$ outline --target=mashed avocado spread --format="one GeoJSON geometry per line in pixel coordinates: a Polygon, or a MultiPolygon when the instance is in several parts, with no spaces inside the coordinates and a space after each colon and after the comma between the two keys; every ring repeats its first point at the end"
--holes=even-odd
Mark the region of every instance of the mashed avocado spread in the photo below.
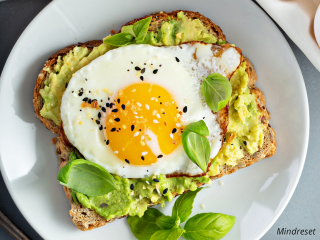
{"type": "MultiPolygon", "coordinates": [[[[171,201],[176,193],[181,194],[187,190],[195,191],[198,183],[207,183],[211,184],[210,176],[214,176],[220,173],[219,167],[226,164],[233,166],[238,164],[240,159],[244,156],[243,149],[246,149],[251,155],[263,144],[263,126],[259,119],[260,113],[256,105],[255,100],[248,87],[248,74],[245,72],[246,64],[245,61],[234,74],[230,80],[232,87],[232,94],[230,102],[229,115],[229,123],[225,141],[221,150],[212,162],[209,172],[205,176],[199,177],[178,177],[168,178],[164,175],[157,176],[158,182],[153,181],[155,176],[141,179],[129,179],[114,175],[116,184],[119,186],[120,191],[113,191],[105,195],[93,197],[76,192],[76,196],[78,200],[83,206],[93,209],[108,220],[128,214],[132,216],[137,215],[141,217],[147,209],[148,204],[152,203],[164,205],[166,201],[171,201]]],[[[73,73],[113,48],[105,43],[95,48],[91,51],[84,47],[76,47],[64,56],[63,58],[59,57],[54,69],[43,69],[49,72],[49,76],[45,81],[45,87],[39,91],[44,100],[44,105],[40,113],[43,117],[53,120],[55,124],[60,125],[60,106],[63,93],[73,73]]],[[[191,20],[186,17],[183,12],[177,14],[178,20],[169,20],[163,23],[157,31],[147,33],[146,37],[142,43],[153,45],[174,45],[194,40],[203,41],[207,43],[214,43],[223,44],[222,39],[217,39],[211,35],[198,19],[191,20]]],[[[127,31],[126,27],[122,27],[122,32],[127,31]]]]}

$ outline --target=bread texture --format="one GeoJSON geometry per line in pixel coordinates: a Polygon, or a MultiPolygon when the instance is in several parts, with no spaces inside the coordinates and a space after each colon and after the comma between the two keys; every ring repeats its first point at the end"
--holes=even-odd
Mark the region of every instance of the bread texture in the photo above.
{"type": "MultiPolygon", "coordinates": [[[[247,65],[246,69],[249,79],[249,87],[251,92],[255,97],[257,106],[261,112],[261,122],[265,125],[263,146],[258,151],[251,155],[244,150],[244,157],[240,160],[239,164],[233,167],[229,166],[220,166],[220,174],[210,178],[213,180],[232,173],[238,170],[249,166],[265,158],[272,156],[276,151],[276,143],[274,131],[269,124],[270,114],[267,110],[264,95],[261,90],[254,86],[257,80],[257,75],[253,66],[249,59],[245,58],[247,65]]],[[[35,112],[37,116],[46,127],[53,132],[58,134],[56,145],[56,150],[60,167],[66,166],[70,154],[74,148],[68,141],[61,126],[57,126],[53,121],[44,118],[40,115],[40,111],[43,105],[43,100],[39,92],[44,86],[44,81],[48,76],[48,72],[42,70],[39,75],[35,85],[33,101],[35,112]]],[[[117,217],[108,221],[93,210],[86,208],[80,204],[76,204],[73,200],[70,189],[63,187],[71,206],[69,213],[74,224],[82,231],[91,230],[102,226],[109,222],[113,222],[117,217]]],[[[103,43],[99,40],[97,40],[68,46],[55,53],[48,59],[44,65],[45,68],[53,68],[56,63],[59,56],[63,57],[65,55],[76,46],[86,47],[92,50],[93,48],[103,43]]],[[[225,41],[226,38],[219,26],[215,25],[211,20],[196,12],[187,11],[183,11],[189,19],[200,19],[203,24],[208,30],[214,36],[225,41]]],[[[161,12],[151,14],[152,20],[148,31],[156,31],[161,25],[163,21],[167,21],[169,16],[172,19],[176,19],[177,14],[180,10],[169,13],[161,12]]],[[[227,130],[228,122],[228,106],[218,112],[218,120],[223,129],[224,134],[227,130]]],[[[140,20],[150,16],[146,16],[139,19],[134,19],[123,26],[131,25],[140,20]]],[[[198,182],[198,188],[203,184],[198,182]]],[[[122,216],[118,218],[124,218],[127,216],[122,216]]],[[[150,206],[155,205],[150,203],[150,206]]]]}

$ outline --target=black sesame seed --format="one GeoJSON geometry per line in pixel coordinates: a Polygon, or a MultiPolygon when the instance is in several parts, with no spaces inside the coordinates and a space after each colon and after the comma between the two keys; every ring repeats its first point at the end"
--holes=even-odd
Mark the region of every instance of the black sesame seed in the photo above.
{"type": "Polygon", "coordinates": [[[82,109],[79,110],[82,111],[82,109]]]}
{"type": "Polygon", "coordinates": [[[177,129],[175,128],[173,128],[172,133],[176,133],[177,131],[177,129]]]}
{"type": "Polygon", "coordinates": [[[88,92],[91,93],[91,91],[88,92]]]}
{"type": "Polygon", "coordinates": [[[183,112],[186,113],[187,111],[187,107],[186,105],[183,109],[183,112]]]}
{"type": "Polygon", "coordinates": [[[109,131],[113,132],[116,131],[116,128],[113,128],[109,131]]]}
{"type": "Polygon", "coordinates": [[[162,153],[161,155],[158,155],[157,158],[162,158],[163,157],[162,153]]]}
{"type": "Polygon", "coordinates": [[[142,77],[141,75],[140,78],[143,82],[144,79],[143,75],[142,77]]]}
{"type": "Polygon", "coordinates": [[[106,112],[106,108],[104,107],[103,107],[100,109],[104,112],[106,112]]]}
{"type": "Polygon", "coordinates": [[[87,102],[88,100],[88,98],[86,97],[81,101],[87,102]]]}
{"type": "Polygon", "coordinates": [[[180,62],[179,58],[175,57],[176,61],[179,62],[180,62]]]}
{"type": "Polygon", "coordinates": [[[134,125],[131,125],[131,131],[133,131],[135,127],[134,125]]]}
{"type": "Polygon", "coordinates": [[[106,129],[106,127],[103,128],[106,129]]]}
{"type": "Polygon", "coordinates": [[[114,104],[115,103],[110,103],[109,107],[112,108],[114,104]]]}
{"type": "Polygon", "coordinates": [[[155,178],[152,180],[155,182],[159,182],[159,180],[155,178]]]}
{"type": "Polygon", "coordinates": [[[74,93],[74,91],[71,92],[74,93]]]}
{"type": "Polygon", "coordinates": [[[144,67],[141,71],[141,74],[145,73],[145,69],[146,70],[144,67]]]}
{"type": "Polygon", "coordinates": [[[123,104],[122,103],[121,107],[124,111],[125,109],[125,105],[123,104]]]}
{"type": "Polygon", "coordinates": [[[103,102],[102,98],[101,101],[102,102],[103,102]]]}
{"type": "Polygon", "coordinates": [[[103,130],[103,126],[101,125],[100,124],[99,130],[103,130]]]}
{"type": "Polygon", "coordinates": [[[118,112],[118,109],[113,109],[112,112],[118,112]]]}
{"type": "Polygon", "coordinates": [[[107,140],[106,143],[106,145],[109,145],[109,140],[107,140]]]}
{"type": "Polygon", "coordinates": [[[158,96],[158,98],[161,98],[161,96],[158,96]]]}
{"type": "Polygon", "coordinates": [[[153,72],[153,74],[157,74],[158,70],[159,69],[155,69],[153,72]]]}
{"type": "Polygon", "coordinates": [[[162,102],[159,103],[162,104],[162,102]]]}
{"type": "Polygon", "coordinates": [[[242,142],[246,145],[247,145],[247,142],[246,141],[242,142]]]}
{"type": "Polygon", "coordinates": [[[145,160],[144,156],[141,156],[141,159],[144,160],[145,160]]]}
{"type": "Polygon", "coordinates": [[[79,92],[78,95],[78,96],[82,96],[83,94],[83,92],[79,92]]]}
{"type": "Polygon", "coordinates": [[[124,160],[129,164],[130,164],[129,160],[127,159],[124,160]]]}
{"type": "Polygon", "coordinates": [[[120,99],[118,97],[117,102],[120,103],[120,99]]]}
{"type": "Polygon", "coordinates": [[[202,118],[205,119],[205,117],[202,118]]]}
{"type": "Polygon", "coordinates": [[[92,102],[92,100],[90,99],[88,99],[88,103],[91,104],[92,102]]]}
{"type": "Polygon", "coordinates": [[[117,122],[121,121],[120,120],[120,118],[115,118],[114,120],[117,122]]]}
{"type": "Polygon", "coordinates": [[[108,103],[106,103],[106,107],[109,107],[111,105],[108,103]]]}
{"type": "Polygon", "coordinates": [[[101,116],[101,112],[98,113],[98,117],[100,120],[101,116]]]}
{"type": "Polygon", "coordinates": [[[141,69],[141,67],[140,69],[137,65],[135,68],[136,71],[140,71],[141,69]]]}
{"type": "Polygon", "coordinates": [[[132,60],[131,63],[132,64],[133,64],[132,60]]]}
{"type": "Polygon", "coordinates": [[[166,194],[168,190],[168,188],[166,188],[165,190],[164,188],[163,194],[166,194]]]}
{"type": "Polygon", "coordinates": [[[162,65],[159,65],[160,68],[162,65]]]}
{"type": "Polygon", "coordinates": [[[164,114],[165,114],[165,112],[161,113],[164,114]]]}
{"type": "Polygon", "coordinates": [[[143,64],[146,65],[146,63],[143,64]]]}
{"type": "Polygon", "coordinates": [[[100,124],[100,121],[98,120],[95,121],[97,122],[95,123],[100,124]]]}
{"type": "Polygon", "coordinates": [[[65,85],[65,88],[67,88],[68,84],[67,82],[65,85]]]}
{"type": "Polygon", "coordinates": [[[130,71],[128,68],[127,71],[130,71]]]}
{"type": "Polygon", "coordinates": [[[134,185],[132,183],[130,186],[131,191],[132,190],[134,190],[134,185]]]}

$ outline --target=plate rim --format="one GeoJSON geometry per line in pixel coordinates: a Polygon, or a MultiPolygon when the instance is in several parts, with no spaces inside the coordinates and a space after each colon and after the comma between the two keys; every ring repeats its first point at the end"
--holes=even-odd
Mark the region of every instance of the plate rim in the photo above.
{"type": "MultiPolygon", "coordinates": [[[[304,126],[304,130],[306,134],[304,144],[300,153],[299,168],[294,183],[293,183],[289,193],[284,197],[286,197],[282,204],[282,205],[273,218],[260,234],[258,235],[256,239],[259,239],[264,236],[267,231],[271,228],[278,219],[284,210],[287,206],[293,194],[296,189],[302,173],[306,159],[309,142],[310,128],[310,115],[308,97],[307,93],[304,79],[298,62],[291,47],[280,30],[268,15],[258,4],[251,1],[247,0],[248,4],[250,4],[256,8],[263,14],[267,15],[269,20],[275,28],[288,46],[296,64],[297,64],[302,86],[305,94],[304,99],[304,104],[306,113],[304,117],[305,117],[306,124],[304,126]]],[[[31,223],[28,215],[20,205],[16,199],[17,197],[14,193],[13,189],[8,179],[4,170],[3,164],[3,160],[0,153],[0,170],[6,186],[10,195],[12,198],[15,204],[23,216],[32,227],[41,237],[45,239],[45,234],[40,227],[36,224],[31,223]]],[[[7,70],[7,65],[12,61],[12,57],[16,50],[16,46],[20,41],[21,38],[25,35],[29,28],[29,27],[33,25],[38,17],[44,14],[51,6],[59,1],[64,1],[62,0],[56,0],[52,1],[41,10],[32,20],[23,31],[17,40],[12,48],[3,68],[0,78],[0,93],[1,91],[4,80],[2,80],[6,74],[7,70]]],[[[317,12],[320,12],[320,4],[317,12]]]]}

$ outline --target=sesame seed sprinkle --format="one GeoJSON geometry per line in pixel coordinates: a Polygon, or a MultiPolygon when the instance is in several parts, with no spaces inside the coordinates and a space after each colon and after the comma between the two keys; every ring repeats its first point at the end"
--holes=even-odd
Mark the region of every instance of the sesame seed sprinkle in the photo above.
{"type": "Polygon", "coordinates": [[[163,157],[162,153],[161,155],[158,155],[157,158],[162,158],[163,157]]]}
{"type": "Polygon", "coordinates": [[[155,118],[153,121],[155,123],[159,123],[159,120],[158,122],[155,118]]]}
{"type": "Polygon", "coordinates": [[[136,66],[135,69],[136,71],[140,71],[142,69],[140,67],[136,66]]]}
{"type": "Polygon", "coordinates": [[[166,188],[165,190],[164,188],[163,194],[166,194],[168,190],[168,188],[166,188]]]}
{"type": "Polygon", "coordinates": [[[101,125],[100,124],[99,130],[103,130],[103,126],[101,125]]]}
{"type": "Polygon", "coordinates": [[[144,78],[143,76],[142,76],[140,76],[140,80],[142,80],[143,82],[144,78]]]}
{"type": "Polygon", "coordinates": [[[146,70],[144,67],[141,71],[141,74],[145,73],[145,69],[146,70]]]}
{"type": "Polygon", "coordinates": [[[175,57],[175,59],[177,62],[181,62],[180,61],[178,57],[175,57]]]}
{"type": "Polygon", "coordinates": [[[144,156],[141,156],[141,158],[144,162],[145,157],[144,159],[144,156]]]}
{"type": "Polygon", "coordinates": [[[181,124],[180,123],[176,123],[177,128],[178,127],[181,127],[181,124]]]}
{"type": "Polygon", "coordinates": [[[148,104],[145,105],[145,106],[148,111],[150,108],[148,104]]]}
{"type": "Polygon", "coordinates": [[[116,128],[113,128],[109,131],[113,132],[116,131],[116,128]]]}
{"type": "Polygon", "coordinates": [[[173,134],[171,133],[170,133],[170,138],[174,139],[173,138],[173,134]]]}
{"type": "Polygon", "coordinates": [[[65,86],[66,89],[68,87],[68,83],[66,83],[65,86]]]}
{"type": "Polygon", "coordinates": [[[114,151],[114,154],[118,154],[119,152],[118,151],[114,151]]]}
{"type": "Polygon", "coordinates": [[[158,182],[160,181],[156,178],[154,178],[153,180],[154,182],[158,182]]]}
{"type": "Polygon", "coordinates": [[[109,140],[107,140],[106,143],[106,145],[109,145],[109,140]]]}
{"type": "Polygon", "coordinates": [[[157,74],[158,70],[159,69],[155,69],[153,72],[153,74],[157,74]]]}
{"type": "Polygon", "coordinates": [[[148,152],[142,152],[142,154],[140,155],[144,156],[148,154],[148,152]]]}
{"type": "Polygon", "coordinates": [[[160,118],[160,114],[157,113],[156,115],[159,119],[160,118]]]}
{"type": "Polygon", "coordinates": [[[142,106],[141,103],[137,102],[137,104],[140,108],[142,106]]]}
{"type": "Polygon", "coordinates": [[[104,112],[106,112],[106,108],[104,107],[103,107],[100,109],[104,112]]]}
{"type": "Polygon", "coordinates": [[[183,112],[186,113],[187,111],[187,107],[186,105],[183,109],[183,112]]]}
{"type": "MultiPolygon", "coordinates": [[[[127,159],[124,160],[129,164],[130,164],[130,161],[127,159]]],[[[132,190],[133,190],[133,189],[132,188],[132,190]]]]}
{"type": "Polygon", "coordinates": [[[98,120],[95,121],[97,122],[95,123],[100,124],[100,121],[98,120]]]}
{"type": "Polygon", "coordinates": [[[172,132],[173,134],[177,132],[177,129],[175,128],[173,128],[172,132]]]}
{"type": "Polygon", "coordinates": [[[121,107],[124,111],[125,109],[125,105],[123,104],[122,103],[121,107]]]}
{"type": "Polygon", "coordinates": [[[134,185],[132,183],[130,186],[131,191],[132,190],[134,190],[134,185]]]}
{"type": "Polygon", "coordinates": [[[131,125],[131,131],[133,131],[135,127],[134,125],[131,125]]]}
{"type": "Polygon", "coordinates": [[[117,122],[121,121],[120,120],[120,118],[115,118],[114,120],[117,122]]]}
{"type": "Polygon", "coordinates": [[[113,109],[112,112],[118,112],[118,109],[113,109]]]}
{"type": "Polygon", "coordinates": [[[135,137],[139,135],[139,132],[135,132],[134,134],[134,138],[135,137]]]}

